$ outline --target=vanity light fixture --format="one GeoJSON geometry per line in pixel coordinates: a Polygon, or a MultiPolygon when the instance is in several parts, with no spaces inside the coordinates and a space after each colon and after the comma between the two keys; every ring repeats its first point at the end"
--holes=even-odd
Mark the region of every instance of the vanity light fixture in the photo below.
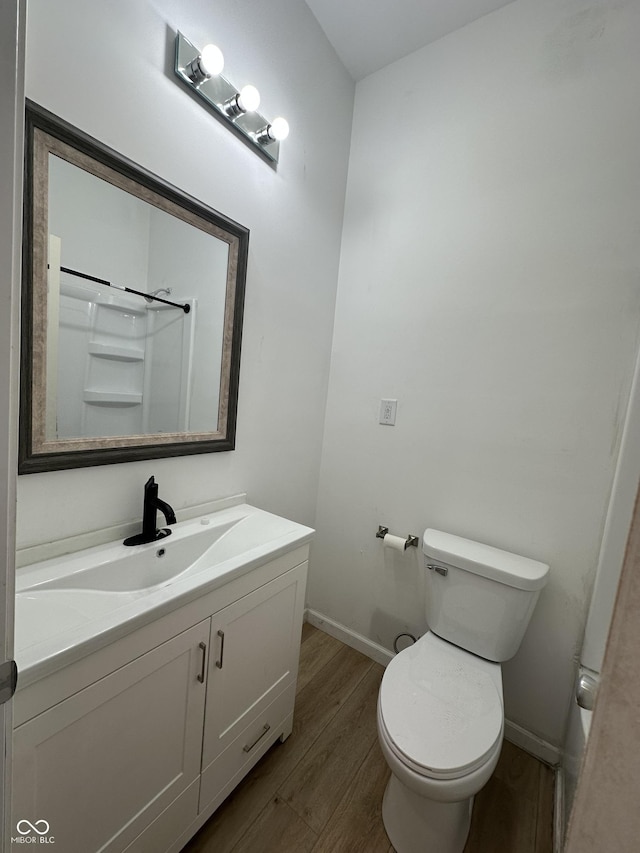
{"type": "Polygon", "coordinates": [[[279,117],[270,122],[257,112],[260,102],[260,94],[254,85],[246,85],[240,91],[221,74],[224,64],[222,53],[215,45],[208,45],[200,51],[178,31],[175,44],[175,73],[188,87],[223,119],[232,128],[270,160],[278,163],[280,142],[288,136],[289,126],[285,119],[279,117]]]}

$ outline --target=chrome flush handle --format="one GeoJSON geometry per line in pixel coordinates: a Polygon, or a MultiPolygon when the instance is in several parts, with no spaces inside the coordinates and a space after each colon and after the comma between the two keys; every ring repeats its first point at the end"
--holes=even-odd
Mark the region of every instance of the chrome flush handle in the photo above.
{"type": "Polygon", "coordinates": [[[436,572],[444,577],[448,576],[448,568],[444,567],[434,564],[427,564],[426,567],[428,569],[436,572]]]}

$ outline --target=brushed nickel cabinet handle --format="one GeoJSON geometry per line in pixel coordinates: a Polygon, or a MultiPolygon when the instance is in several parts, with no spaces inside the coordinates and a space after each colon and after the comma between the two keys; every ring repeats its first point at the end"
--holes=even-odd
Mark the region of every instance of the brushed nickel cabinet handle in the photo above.
{"type": "Polygon", "coordinates": [[[217,633],[221,640],[220,647],[220,656],[216,663],[216,668],[222,669],[223,664],[224,646],[224,633],[222,630],[218,630],[217,633]]]}
{"type": "Polygon", "coordinates": [[[244,746],[243,751],[247,753],[251,751],[267,733],[270,729],[270,724],[265,724],[261,732],[255,740],[250,744],[244,746]]]}
{"type": "Polygon", "coordinates": [[[205,679],[206,671],[206,659],[207,645],[203,642],[199,642],[199,648],[202,653],[201,670],[197,677],[198,682],[204,683],[205,679]]]}

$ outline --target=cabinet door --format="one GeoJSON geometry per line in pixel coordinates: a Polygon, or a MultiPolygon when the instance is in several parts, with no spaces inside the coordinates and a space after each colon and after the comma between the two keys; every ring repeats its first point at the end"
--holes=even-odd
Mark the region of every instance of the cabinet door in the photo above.
{"type": "Polygon", "coordinates": [[[298,665],[307,563],[288,572],[244,597],[213,616],[211,622],[211,637],[203,750],[203,768],[210,764],[256,716],[296,680],[298,665]]]}
{"type": "MultiPolygon", "coordinates": [[[[210,627],[207,619],[17,728],[14,735],[13,829],[20,820],[42,828],[46,820],[58,850],[68,853],[114,853],[122,850],[199,775],[205,694],[204,662],[210,627]]],[[[184,830],[176,828],[176,838],[184,830]]]]}

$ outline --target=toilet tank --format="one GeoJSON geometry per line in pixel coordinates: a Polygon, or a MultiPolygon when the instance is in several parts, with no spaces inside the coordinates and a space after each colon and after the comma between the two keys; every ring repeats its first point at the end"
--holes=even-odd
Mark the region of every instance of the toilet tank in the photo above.
{"type": "Polygon", "coordinates": [[[427,528],[423,537],[424,568],[426,580],[426,615],[429,629],[442,638],[485,659],[496,662],[506,661],[515,655],[520,645],[541,590],[547,581],[549,568],[546,564],[437,530],[427,528]]]}

